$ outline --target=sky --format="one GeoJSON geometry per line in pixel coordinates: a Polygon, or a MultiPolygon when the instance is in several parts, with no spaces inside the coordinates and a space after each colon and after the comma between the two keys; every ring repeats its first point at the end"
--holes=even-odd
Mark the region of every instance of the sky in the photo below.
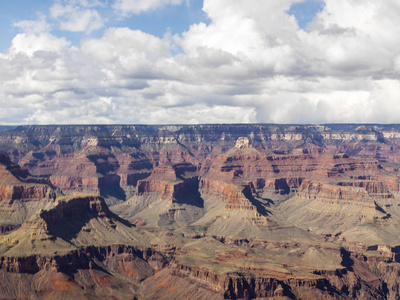
{"type": "Polygon", "coordinates": [[[136,0],[0,0],[0,125],[35,124],[190,124],[213,123],[400,123],[400,2],[395,0],[136,0]]]}

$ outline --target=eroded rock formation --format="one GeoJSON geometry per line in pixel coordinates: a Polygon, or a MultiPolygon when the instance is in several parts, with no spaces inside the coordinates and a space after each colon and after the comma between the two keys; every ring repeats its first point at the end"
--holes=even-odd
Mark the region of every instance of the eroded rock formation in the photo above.
{"type": "Polygon", "coordinates": [[[0,156],[0,219],[2,223],[0,241],[0,278],[0,292],[7,298],[28,298],[31,293],[39,297],[78,298],[113,298],[166,299],[187,297],[191,299],[250,299],[274,297],[278,299],[399,299],[398,263],[400,259],[400,208],[398,204],[400,162],[400,127],[396,125],[334,125],[314,126],[280,125],[199,125],[195,126],[24,126],[0,132],[0,149],[18,163],[42,178],[34,177],[4,156],[0,156]],[[58,187],[69,196],[56,198],[54,187],[58,187]],[[109,207],[100,195],[104,196],[109,204],[120,203],[109,207]],[[77,191],[95,195],[74,195],[77,191]]]}

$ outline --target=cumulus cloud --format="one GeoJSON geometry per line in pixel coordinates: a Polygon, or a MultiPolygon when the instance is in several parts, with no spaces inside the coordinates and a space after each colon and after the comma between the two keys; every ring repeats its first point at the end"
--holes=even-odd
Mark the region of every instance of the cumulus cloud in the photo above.
{"type": "Polygon", "coordinates": [[[47,22],[46,17],[43,13],[38,13],[38,19],[36,20],[26,20],[15,22],[13,25],[16,27],[20,28],[23,32],[27,33],[31,33],[35,34],[45,32],[49,32],[51,28],[51,25],[47,22]]]}
{"type": "MultiPolygon", "coordinates": [[[[14,24],[24,31],[15,37],[9,50],[0,56],[0,103],[9,113],[0,112],[0,119],[5,123],[173,123],[265,122],[288,123],[361,122],[399,122],[400,108],[398,101],[400,90],[399,76],[400,70],[400,5],[394,0],[325,0],[324,9],[316,15],[306,31],[300,28],[295,17],[287,13],[297,0],[266,1],[254,0],[204,0],[204,11],[211,22],[194,24],[182,34],[160,38],[139,30],[115,27],[106,29],[101,37],[83,39],[79,47],[74,47],[64,38],[55,36],[48,32],[46,17],[40,16],[32,26],[24,21],[14,24]],[[35,25],[38,30],[27,30],[35,25]],[[182,49],[173,55],[176,48],[182,49]]],[[[70,0],[56,3],[50,10],[52,18],[59,21],[62,28],[72,31],[90,31],[105,25],[90,14],[106,3],[102,1],[70,0]]],[[[125,16],[159,8],[165,5],[180,5],[182,0],[127,1],[116,0],[113,7],[125,16]]]]}
{"type": "MultiPolygon", "coordinates": [[[[12,56],[20,53],[24,54],[28,56],[32,56],[35,52],[39,51],[52,52],[63,52],[65,48],[71,44],[64,38],[58,38],[54,36],[49,33],[45,32],[45,33],[34,34],[30,33],[23,33],[19,34],[13,39],[11,47],[9,50],[9,54],[12,56]]],[[[31,70],[34,71],[35,69],[31,70]]]]}
{"type": "Polygon", "coordinates": [[[132,14],[138,14],[150,10],[154,10],[166,5],[178,5],[182,4],[185,0],[115,0],[113,7],[120,14],[125,17],[132,14]]]}
{"type": "Polygon", "coordinates": [[[116,71],[121,71],[126,70],[127,73],[133,72],[137,69],[142,72],[146,72],[146,70],[140,70],[140,66],[149,62],[153,64],[161,57],[171,56],[169,50],[170,46],[168,41],[164,41],[156,37],[138,30],[132,30],[128,28],[110,28],[105,31],[104,36],[100,39],[87,39],[82,42],[82,51],[94,57],[100,62],[109,66],[109,68],[115,68],[116,71]]]}
{"type": "Polygon", "coordinates": [[[98,1],[78,0],[67,0],[63,2],[58,2],[53,5],[50,9],[50,14],[52,18],[58,20],[59,22],[60,29],[68,31],[77,32],[85,32],[89,33],[93,31],[97,30],[103,27],[104,23],[103,19],[95,8],[95,7],[104,5],[104,3],[98,1]]]}
{"type": "Polygon", "coordinates": [[[209,106],[202,104],[194,104],[188,107],[148,107],[140,112],[138,115],[138,119],[141,123],[156,124],[176,123],[185,124],[214,123],[248,123],[255,122],[255,117],[256,113],[254,108],[246,107],[246,108],[230,106],[221,106],[219,105],[209,106]]]}
{"type": "MultiPolygon", "coordinates": [[[[203,58],[202,68],[212,68],[212,64],[204,59],[204,52],[210,53],[218,51],[231,55],[231,61],[224,66],[226,71],[219,73],[221,67],[213,71],[210,80],[215,82],[216,78],[222,81],[235,83],[237,90],[249,93],[251,97],[241,97],[243,106],[253,103],[257,108],[257,120],[279,122],[317,122],[332,121],[355,122],[386,120],[379,118],[372,108],[371,97],[375,97],[374,78],[389,77],[398,72],[399,38],[393,38],[400,35],[397,15],[400,6],[393,1],[374,2],[370,1],[327,0],[325,7],[316,17],[310,25],[310,33],[299,28],[294,17],[285,14],[294,1],[260,2],[256,0],[252,1],[204,1],[204,8],[211,20],[210,24],[195,24],[178,41],[187,54],[187,59],[199,57],[203,58]],[[251,89],[245,89],[250,85],[251,89]]],[[[392,100],[381,98],[378,103],[386,107],[393,105],[392,100]]],[[[394,87],[390,85],[390,90],[397,93],[394,87]]]]}

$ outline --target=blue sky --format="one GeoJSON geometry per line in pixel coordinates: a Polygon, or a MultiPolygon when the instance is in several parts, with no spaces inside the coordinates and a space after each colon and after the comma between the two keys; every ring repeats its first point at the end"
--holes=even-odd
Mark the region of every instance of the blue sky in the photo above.
{"type": "Polygon", "coordinates": [[[43,11],[47,11],[53,1],[31,1],[27,0],[15,1],[0,0],[0,28],[2,28],[0,32],[0,49],[4,50],[8,48],[11,44],[11,39],[20,31],[12,24],[21,20],[36,19],[36,12],[43,11]]]}
{"type": "MultiPolygon", "coordinates": [[[[145,32],[162,38],[166,32],[171,32],[171,34],[180,34],[188,30],[191,24],[202,22],[208,23],[209,21],[206,14],[202,11],[203,4],[203,0],[191,0],[178,5],[167,5],[161,9],[157,9],[143,12],[143,13],[122,18],[110,9],[110,5],[96,8],[106,20],[106,27],[128,27],[132,29],[139,29],[145,32]]],[[[54,0],[43,0],[39,1],[25,0],[16,0],[12,1],[0,0],[0,25],[2,29],[0,32],[0,49],[4,51],[10,47],[12,39],[21,30],[13,25],[20,21],[37,19],[39,14],[47,15],[47,20],[52,26],[51,32],[57,36],[64,36],[75,45],[79,45],[80,39],[90,36],[100,36],[105,28],[101,28],[89,34],[80,32],[77,33],[61,30],[57,27],[57,23],[48,16],[50,8],[54,3],[54,0]]],[[[313,0],[294,3],[286,13],[295,16],[301,28],[306,29],[306,25],[311,22],[315,15],[323,9],[324,3],[320,1],[313,0]]]]}
{"type": "Polygon", "coordinates": [[[0,107],[0,124],[101,123],[219,123],[264,122],[273,123],[400,122],[400,18],[400,7],[395,0],[304,0],[40,0],[0,0],[0,107]]]}
{"type": "Polygon", "coordinates": [[[288,9],[288,14],[293,15],[296,17],[298,23],[301,28],[306,30],[307,28],[307,24],[309,24],[318,13],[322,11],[325,5],[324,1],[312,0],[310,1],[305,1],[292,4],[289,10],[288,9]]]}
{"type": "MultiPolygon", "coordinates": [[[[128,27],[132,29],[139,29],[145,32],[162,38],[166,32],[171,32],[171,34],[179,34],[188,30],[191,24],[201,22],[208,22],[207,16],[202,10],[203,0],[191,0],[180,5],[167,5],[161,9],[157,9],[126,17],[122,17],[110,9],[110,4],[104,7],[98,7],[97,9],[104,18],[106,23],[104,27],[128,27]]],[[[80,39],[90,36],[100,36],[105,28],[101,28],[89,34],[80,32],[76,33],[59,29],[55,21],[48,17],[50,7],[56,2],[52,0],[31,1],[33,0],[16,0],[12,1],[4,0],[0,0],[0,25],[2,29],[0,32],[0,49],[4,51],[10,47],[12,39],[21,30],[13,25],[17,22],[25,20],[34,20],[38,18],[38,14],[43,14],[47,16],[47,20],[52,26],[51,32],[57,36],[64,36],[75,45],[79,45],[80,39]]]]}

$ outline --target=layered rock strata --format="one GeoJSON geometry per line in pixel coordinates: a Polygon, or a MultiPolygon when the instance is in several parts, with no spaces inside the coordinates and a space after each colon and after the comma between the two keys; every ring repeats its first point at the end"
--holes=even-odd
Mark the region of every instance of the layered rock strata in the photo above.
{"type": "Polygon", "coordinates": [[[37,210],[43,208],[47,207],[53,203],[56,197],[56,192],[49,182],[47,180],[31,176],[27,170],[21,169],[18,165],[11,163],[7,156],[0,154],[0,231],[5,232],[13,229],[19,226],[37,210]]]}
{"type": "MultiPolygon", "coordinates": [[[[161,126],[26,126],[0,132],[0,148],[35,174],[43,176],[70,194],[81,191],[104,195],[110,203],[129,200],[110,209],[129,219],[130,223],[113,214],[99,196],[83,196],[59,199],[53,207],[37,212],[18,229],[13,225],[22,223],[26,217],[15,223],[4,223],[2,230],[14,229],[9,233],[0,237],[1,275],[4,282],[17,284],[0,285],[0,292],[10,298],[26,298],[31,294],[49,297],[83,297],[163,299],[178,298],[184,295],[192,299],[251,298],[281,297],[305,299],[355,298],[370,299],[399,299],[399,283],[397,279],[400,241],[398,237],[400,210],[398,203],[400,159],[400,127],[396,125],[334,125],[312,126],[282,125],[238,125],[161,126]]],[[[0,188],[2,196],[12,208],[8,212],[24,211],[18,205],[52,203],[51,190],[45,191],[49,183],[36,181],[23,170],[9,164],[2,172],[3,181],[14,188],[0,188]]]]}

